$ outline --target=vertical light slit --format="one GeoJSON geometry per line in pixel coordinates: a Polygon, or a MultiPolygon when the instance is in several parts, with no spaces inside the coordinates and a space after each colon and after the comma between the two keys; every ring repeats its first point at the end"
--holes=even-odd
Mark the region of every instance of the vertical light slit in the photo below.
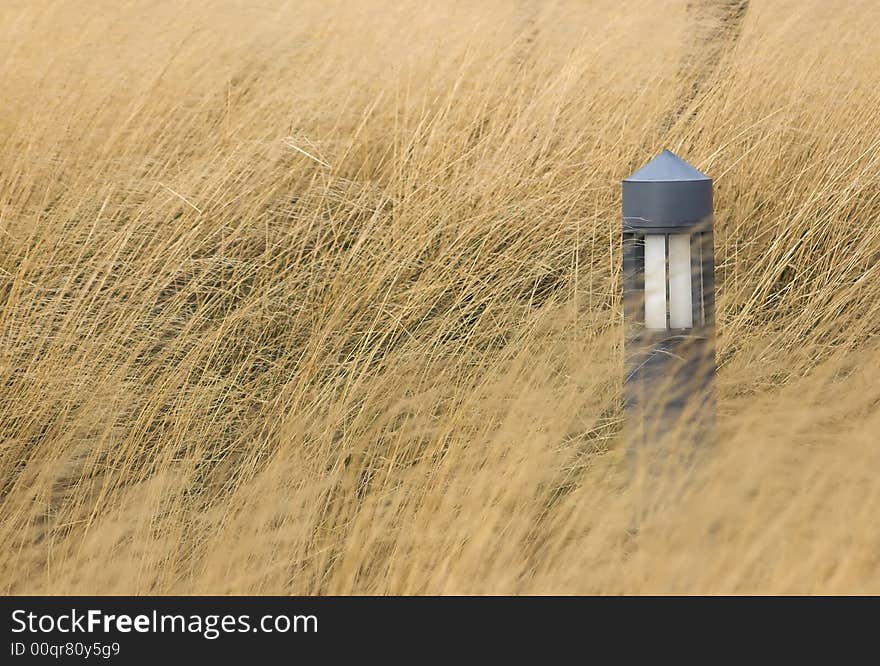
{"type": "Polygon", "coordinates": [[[659,330],[666,329],[666,247],[665,234],[646,234],[644,248],[645,306],[645,325],[646,329],[659,330]]]}
{"type": "Polygon", "coordinates": [[[692,281],[692,274],[690,244],[690,234],[670,234],[669,239],[669,293],[670,327],[674,329],[693,328],[692,281]]]}
{"type": "Polygon", "coordinates": [[[700,315],[699,326],[705,326],[706,322],[705,303],[705,290],[703,274],[703,270],[704,266],[703,261],[703,247],[708,235],[704,233],[699,233],[699,272],[700,294],[699,300],[700,308],[700,315]]]}

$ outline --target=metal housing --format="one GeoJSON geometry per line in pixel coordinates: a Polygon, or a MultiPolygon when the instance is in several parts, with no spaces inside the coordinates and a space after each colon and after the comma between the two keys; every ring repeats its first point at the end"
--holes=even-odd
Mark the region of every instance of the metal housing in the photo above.
{"type": "Polygon", "coordinates": [[[669,151],[665,151],[622,183],[623,233],[623,294],[625,329],[625,404],[626,436],[631,449],[674,432],[678,439],[704,441],[710,437],[714,421],[715,319],[713,208],[713,188],[711,179],[669,151]],[[645,234],[690,234],[693,327],[685,329],[649,330],[644,327],[644,238],[645,234]]]}

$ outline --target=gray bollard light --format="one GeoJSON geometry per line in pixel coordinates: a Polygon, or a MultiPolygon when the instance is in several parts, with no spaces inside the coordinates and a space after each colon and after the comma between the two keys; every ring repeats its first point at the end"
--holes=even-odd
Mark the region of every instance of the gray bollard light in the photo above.
{"type": "Polygon", "coordinates": [[[714,423],[715,319],[713,233],[713,180],[667,150],[622,182],[623,234],[623,273],[625,340],[625,434],[630,452],[672,434],[679,442],[700,443],[710,438],[714,423]]]}

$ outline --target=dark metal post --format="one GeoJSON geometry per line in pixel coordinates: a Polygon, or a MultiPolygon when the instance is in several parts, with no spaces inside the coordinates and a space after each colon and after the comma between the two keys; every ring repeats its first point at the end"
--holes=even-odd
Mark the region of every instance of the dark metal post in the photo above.
{"type": "Polygon", "coordinates": [[[625,432],[630,452],[662,438],[673,436],[676,442],[700,443],[710,438],[714,422],[715,316],[713,236],[713,189],[711,179],[667,150],[623,181],[623,276],[625,335],[625,432]]]}

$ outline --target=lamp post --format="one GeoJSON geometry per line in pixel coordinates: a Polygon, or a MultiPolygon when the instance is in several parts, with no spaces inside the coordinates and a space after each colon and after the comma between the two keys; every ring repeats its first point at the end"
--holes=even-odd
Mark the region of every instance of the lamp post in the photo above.
{"type": "Polygon", "coordinates": [[[667,150],[622,182],[623,222],[623,273],[626,375],[625,382],[625,433],[631,452],[652,441],[673,435],[678,442],[698,443],[709,438],[714,421],[713,383],[715,371],[715,317],[713,235],[713,189],[711,179],[667,150]]]}

